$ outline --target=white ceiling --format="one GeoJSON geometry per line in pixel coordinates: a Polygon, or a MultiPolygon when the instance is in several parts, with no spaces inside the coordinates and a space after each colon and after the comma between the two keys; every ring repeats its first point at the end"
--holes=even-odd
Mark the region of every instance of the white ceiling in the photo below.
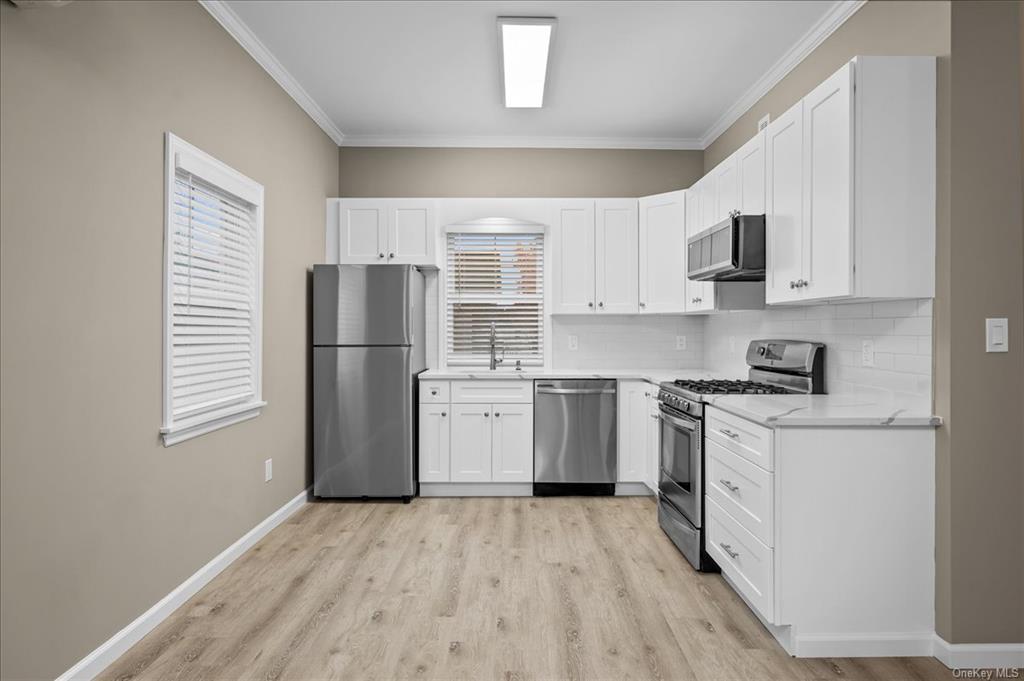
{"type": "Polygon", "coordinates": [[[821,1],[649,2],[491,2],[357,2],[228,0],[203,4],[340,144],[359,146],[532,146],[674,148],[703,148],[861,4],[821,1]],[[495,18],[501,15],[558,17],[543,109],[505,109],[502,103],[495,18]]]}

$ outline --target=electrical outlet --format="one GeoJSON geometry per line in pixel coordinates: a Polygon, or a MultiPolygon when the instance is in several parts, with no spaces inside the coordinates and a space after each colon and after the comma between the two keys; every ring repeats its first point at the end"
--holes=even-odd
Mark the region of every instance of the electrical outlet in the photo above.
{"type": "Polygon", "coordinates": [[[862,356],[861,358],[862,366],[869,367],[875,367],[875,353],[873,340],[866,339],[862,341],[862,356]]]}
{"type": "Polygon", "coordinates": [[[568,349],[571,351],[578,351],[578,336],[574,334],[568,335],[568,349]]]}
{"type": "Polygon", "coordinates": [[[272,458],[265,460],[265,482],[270,482],[273,476],[272,463],[272,458]]]}
{"type": "Polygon", "coordinates": [[[676,350],[686,350],[687,344],[687,338],[684,334],[680,336],[676,336],[676,342],[675,346],[676,350]]]}

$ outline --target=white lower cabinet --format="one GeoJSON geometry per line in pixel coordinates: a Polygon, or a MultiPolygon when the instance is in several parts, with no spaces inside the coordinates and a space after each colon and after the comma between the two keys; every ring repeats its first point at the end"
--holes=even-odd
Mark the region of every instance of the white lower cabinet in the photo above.
{"type": "MultiPolygon", "coordinates": [[[[473,381],[432,381],[421,383],[419,438],[419,482],[427,483],[531,483],[533,479],[533,406],[531,401],[512,403],[480,402],[458,402],[468,398],[472,393],[465,388],[473,381]],[[434,402],[449,394],[454,402],[434,402]]],[[[518,398],[528,394],[515,392],[523,386],[523,381],[479,381],[480,394],[500,394],[518,398]]]]}
{"type": "Polygon", "coordinates": [[[491,479],[495,482],[533,482],[533,406],[529,404],[493,404],[491,444],[491,479]]]}
{"type": "Polygon", "coordinates": [[[419,481],[424,482],[445,482],[450,480],[450,439],[451,433],[449,412],[450,408],[448,404],[421,403],[419,411],[419,481]]]}
{"type": "Polygon", "coordinates": [[[653,492],[657,491],[658,458],[657,387],[645,381],[619,381],[618,394],[618,430],[618,482],[643,482],[653,492]]]}
{"type": "Polygon", "coordinates": [[[770,623],[775,623],[773,577],[773,552],[710,498],[706,499],[707,518],[706,526],[706,549],[751,605],[770,623]]]}
{"type": "Polygon", "coordinates": [[[456,404],[451,406],[452,410],[451,441],[451,461],[450,482],[490,482],[492,478],[492,419],[491,415],[492,404],[456,404]]]}

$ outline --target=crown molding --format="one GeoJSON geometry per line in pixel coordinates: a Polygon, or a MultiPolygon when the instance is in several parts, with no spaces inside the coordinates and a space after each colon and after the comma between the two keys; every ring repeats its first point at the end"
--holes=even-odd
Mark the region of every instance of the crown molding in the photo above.
{"type": "Polygon", "coordinates": [[[227,3],[222,0],[198,0],[200,4],[295,101],[339,147],[345,137],[324,111],[249,28],[227,3]]]}
{"type": "Polygon", "coordinates": [[[471,136],[395,135],[391,136],[369,135],[346,135],[342,147],[413,147],[436,148],[553,148],[576,149],[640,149],[663,150],[702,150],[701,140],[697,138],[635,138],[613,137],[562,137],[540,136],[471,136]]]}
{"type": "Polygon", "coordinates": [[[867,0],[839,0],[815,25],[752,86],[710,126],[700,139],[700,148],[705,149],[752,107],[848,19],[866,4],[867,0]]]}

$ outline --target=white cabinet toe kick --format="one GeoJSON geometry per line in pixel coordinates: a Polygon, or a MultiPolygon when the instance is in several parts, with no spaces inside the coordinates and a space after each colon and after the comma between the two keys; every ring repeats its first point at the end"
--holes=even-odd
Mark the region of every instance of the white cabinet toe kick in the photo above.
{"type": "Polygon", "coordinates": [[[934,634],[934,430],[930,428],[768,428],[714,407],[707,407],[706,551],[719,563],[723,576],[791,655],[811,657],[898,656],[932,655],[934,634]]]}

